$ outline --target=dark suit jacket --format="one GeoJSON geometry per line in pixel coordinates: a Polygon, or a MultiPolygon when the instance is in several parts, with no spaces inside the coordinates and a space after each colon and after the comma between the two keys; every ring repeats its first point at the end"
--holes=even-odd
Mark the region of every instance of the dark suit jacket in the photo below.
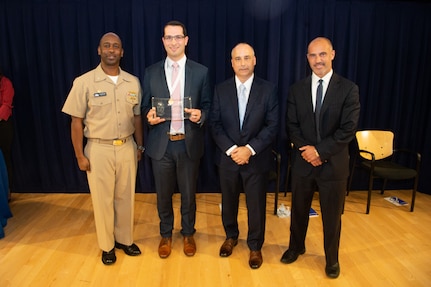
{"type": "Polygon", "coordinates": [[[211,111],[209,123],[212,136],[217,146],[215,157],[215,162],[218,166],[222,166],[227,169],[236,170],[240,167],[224,152],[234,145],[243,146],[249,143],[256,152],[256,154],[250,158],[249,164],[242,166],[245,171],[254,172],[263,172],[269,170],[272,166],[271,146],[276,137],[278,130],[278,118],[279,120],[277,89],[274,85],[266,81],[255,76],[252,84],[244,118],[243,127],[241,131],[240,128],[238,106],[237,91],[234,78],[229,79],[216,86],[211,111]]]}
{"type": "Polygon", "coordinates": [[[287,101],[287,108],[286,125],[290,139],[294,146],[292,171],[301,175],[306,176],[310,174],[314,167],[302,158],[298,148],[307,145],[314,145],[319,153],[321,158],[325,163],[320,167],[321,171],[320,176],[326,179],[343,179],[347,178],[349,171],[349,160],[348,145],[354,137],[356,130],[360,113],[359,92],[358,86],[354,83],[334,73],[332,76],[325,95],[320,115],[320,128],[321,142],[317,142],[316,129],[312,102],[311,85],[311,76],[304,79],[291,86],[287,101]]]}
{"type": "MultiPolygon", "coordinates": [[[[187,59],[185,69],[185,86],[184,95],[191,97],[193,108],[200,109],[202,113],[201,119],[199,124],[194,123],[186,119],[185,122],[185,132],[186,136],[185,141],[188,156],[193,160],[197,160],[203,155],[204,149],[204,131],[203,126],[208,115],[211,103],[211,95],[212,91],[210,85],[208,71],[207,67],[191,60],[187,59]]],[[[152,105],[151,101],[152,97],[165,98],[169,98],[170,96],[165,74],[164,66],[165,60],[162,60],[146,69],[144,77],[143,92],[143,101],[142,105],[143,111],[143,116],[146,116],[152,105]]],[[[170,120],[153,126],[149,125],[149,130],[147,138],[145,138],[146,154],[152,158],[158,160],[162,158],[165,153],[169,139],[167,135],[170,130],[170,120]]]]}

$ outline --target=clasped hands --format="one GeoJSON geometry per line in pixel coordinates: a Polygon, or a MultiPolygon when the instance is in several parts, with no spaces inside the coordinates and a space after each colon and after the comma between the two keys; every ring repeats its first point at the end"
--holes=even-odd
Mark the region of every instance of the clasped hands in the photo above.
{"type": "Polygon", "coordinates": [[[315,147],[313,146],[307,145],[300,148],[298,149],[301,151],[301,155],[303,159],[312,165],[316,167],[322,165],[323,163],[321,160],[320,156],[315,147]]]}
{"type": "Polygon", "coordinates": [[[236,164],[240,165],[244,165],[249,163],[249,158],[250,158],[252,154],[250,150],[250,149],[245,146],[241,146],[234,149],[231,153],[231,158],[236,164]]]}
{"type": "MultiPolygon", "coordinates": [[[[150,125],[155,125],[165,121],[167,120],[164,118],[158,117],[156,113],[156,109],[153,107],[147,114],[147,120],[150,125]]],[[[192,122],[197,123],[201,120],[201,110],[197,109],[193,109],[185,108],[184,110],[185,112],[190,114],[189,120],[192,122]]]]}

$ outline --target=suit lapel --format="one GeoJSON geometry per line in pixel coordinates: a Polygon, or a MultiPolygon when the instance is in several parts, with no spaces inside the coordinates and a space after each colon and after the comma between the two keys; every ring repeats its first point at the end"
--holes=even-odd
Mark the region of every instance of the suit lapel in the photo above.
{"type": "Polygon", "coordinates": [[[220,90],[221,96],[220,100],[223,101],[224,109],[226,110],[226,114],[231,115],[232,119],[232,125],[235,125],[239,130],[239,115],[238,98],[238,94],[235,82],[235,78],[233,77],[225,88],[226,89],[220,90]]]}
{"type": "Polygon", "coordinates": [[[331,102],[334,101],[334,100],[336,96],[336,92],[338,89],[339,80],[338,76],[334,73],[332,76],[327,89],[322,106],[321,113],[321,115],[324,114],[330,105],[331,102]]]}
{"type": "Polygon", "coordinates": [[[190,66],[188,60],[186,60],[185,71],[185,82],[184,93],[184,97],[190,97],[190,91],[192,83],[193,77],[193,71],[190,66]]]}
{"type": "Polygon", "coordinates": [[[237,128],[240,129],[239,111],[238,98],[238,93],[235,81],[235,78],[233,77],[230,83],[230,87],[228,89],[229,93],[227,99],[229,101],[229,105],[227,106],[231,109],[231,113],[230,111],[229,114],[236,115],[234,118],[234,122],[237,128]]]}
{"type": "Polygon", "coordinates": [[[255,105],[257,98],[258,97],[259,97],[261,85],[260,86],[259,82],[256,77],[253,80],[251,87],[245,113],[244,117],[243,126],[245,125],[249,116],[249,111],[252,110],[253,110],[253,106],[255,105]]]}
{"type": "Polygon", "coordinates": [[[165,71],[165,61],[162,61],[161,64],[160,68],[159,73],[160,82],[164,84],[160,86],[163,87],[163,93],[161,93],[165,98],[169,98],[170,96],[170,94],[167,82],[165,71]]]}
{"type": "Polygon", "coordinates": [[[311,76],[309,76],[304,82],[303,86],[302,87],[303,90],[301,94],[305,95],[305,96],[307,99],[306,104],[307,102],[307,114],[309,114],[309,117],[313,117],[314,119],[314,112],[312,95],[311,90],[312,89],[311,84],[311,76]]]}

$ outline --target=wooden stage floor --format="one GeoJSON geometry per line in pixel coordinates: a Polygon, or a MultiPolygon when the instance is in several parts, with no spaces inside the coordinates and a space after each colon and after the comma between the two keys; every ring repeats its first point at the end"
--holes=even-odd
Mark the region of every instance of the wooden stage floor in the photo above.
{"type": "MultiPolygon", "coordinates": [[[[266,239],[262,250],[264,262],[260,269],[252,270],[248,265],[249,251],[246,244],[247,220],[244,196],[241,197],[239,216],[240,232],[239,244],[229,258],[220,258],[218,252],[224,238],[219,205],[221,197],[218,193],[197,194],[197,217],[196,230],[197,254],[193,257],[184,256],[182,240],[180,233],[179,194],[174,195],[175,224],[172,255],[166,259],[159,259],[157,249],[160,238],[155,194],[136,194],[134,242],[140,247],[143,254],[137,257],[126,256],[121,250],[117,250],[117,262],[111,266],[104,266],[101,261],[101,252],[97,245],[90,194],[35,194],[27,193],[13,194],[10,205],[14,216],[9,220],[5,229],[6,237],[0,240],[0,286],[62,286],[142,286],[231,287],[315,286],[431,286],[431,196],[418,192],[414,213],[409,212],[409,206],[397,207],[383,198],[392,194],[410,202],[411,191],[387,191],[383,197],[376,191],[373,195],[370,215],[365,215],[366,191],[353,191],[346,199],[345,212],[342,219],[342,232],[340,250],[341,275],[337,280],[327,278],[324,271],[325,262],[323,250],[322,224],[320,216],[311,218],[306,243],[307,252],[291,265],[280,263],[281,256],[288,246],[290,218],[279,218],[273,214],[274,194],[268,194],[266,239]]],[[[290,193],[285,197],[281,194],[279,203],[290,206],[290,193]]],[[[313,202],[313,208],[320,212],[317,193],[313,202]]]]}

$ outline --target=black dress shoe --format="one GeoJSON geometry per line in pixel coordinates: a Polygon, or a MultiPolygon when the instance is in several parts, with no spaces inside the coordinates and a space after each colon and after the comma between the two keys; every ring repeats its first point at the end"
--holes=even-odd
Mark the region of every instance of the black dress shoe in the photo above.
{"type": "Polygon", "coordinates": [[[338,277],[340,273],[340,267],[338,262],[333,265],[327,265],[325,268],[326,275],[330,278],[332,278],[334,279],[338,277]]]}
{"type": "Polygon", "coordinates": [[[292,263],[297,260],[298,256],[303,254],[305,253],[305,249],[299,250],[301,251],[297,251],[290,249],[288,249],[288,250],[284,252],[280,261],[283,263],[288,264],[292,263]]]}
{"type": "Polygon", "coordinates": [[[260,250],[256,251],[250,251],[249,264],[249,266],[253,269],[257,269],[262,265],[263,261],[262,254],[260,250]]]}
{"type": "Polygon", "coordinates": [[[114,248],[108,252],[104,251],[102,251],[102,262],[106,265],[110,265],[115,263],[116,261],[115,248],[114,248]]]}
{"type": "Polygon", "coordinates": [[[132,256],[136,256],[141,254],[141,252],[139,248],[136,244],[129,245],[129,246],[121,244],[117,242],[115,242],[115,247],[119,249],[122,249],[127,255],[132,256]]]}
{"type": "Polygon", "coordinates": [[[231,255],[234,247],[238,244],[238,239],[229,238],[225,240],[220,249],[219,254],[222,257],[227,257],[231,255]]]}

